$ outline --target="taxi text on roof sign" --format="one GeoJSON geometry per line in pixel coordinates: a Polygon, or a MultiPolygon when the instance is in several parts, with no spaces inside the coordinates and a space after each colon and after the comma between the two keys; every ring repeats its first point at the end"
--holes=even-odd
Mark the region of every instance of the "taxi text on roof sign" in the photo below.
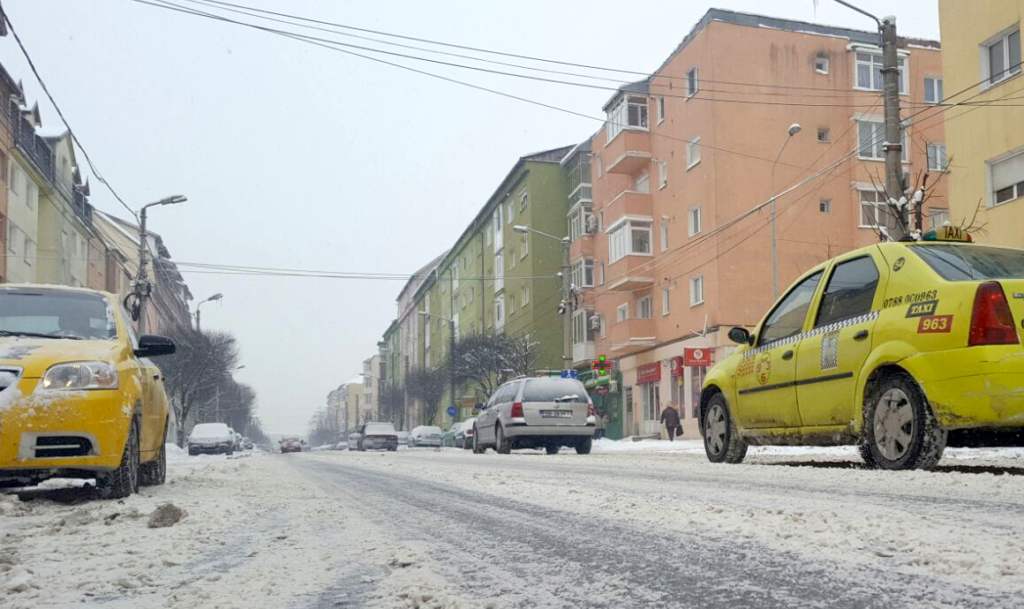
{"type": "Polygon", "coordinates": [[[963,228],[958,226],[944,225],[935,230],[929,231],[923,235],[923,240],[928,241],[945,241],[968,242],[973,242],[972,236],[963,228]]]}

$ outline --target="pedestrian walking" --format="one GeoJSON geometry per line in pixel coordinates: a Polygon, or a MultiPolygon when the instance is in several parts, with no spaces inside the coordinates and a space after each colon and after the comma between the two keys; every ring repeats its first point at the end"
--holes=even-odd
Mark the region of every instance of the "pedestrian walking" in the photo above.
{"type": "Polygon", "coordinates": [[[596,426],[594,435],[594,439],[603,439],[605,436],[608,418],[605,414],[601,414],[597,416],[596,422],[596,426]]]}
{"type": "Polygon", "coordinates": [[[679,411],[669,403],[664,409],[661,414],[660,421],[665,425],[668,435],[669,441],[674,441],[676,434],[681,430],[679,411]]]}

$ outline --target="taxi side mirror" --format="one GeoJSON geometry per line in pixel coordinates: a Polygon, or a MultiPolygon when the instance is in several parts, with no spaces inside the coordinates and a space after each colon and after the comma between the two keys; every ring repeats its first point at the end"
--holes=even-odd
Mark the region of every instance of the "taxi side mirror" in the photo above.
{"type": "Polygon", "coordinates": [[[734,342],[740,344],[750,344],[751,340],[751,335],[747,329],[740,327],[734,327],[729,330],[728,335],[729,339],[734,342]]]}
{"type": "Polygon", "coordinates": [[[174,342],[169,338],[157,335],[141,335],[138,340],[138,348],[135,349],[135,356],[142,358],[154,357],[175,354],[176,348],[174,342]]]}

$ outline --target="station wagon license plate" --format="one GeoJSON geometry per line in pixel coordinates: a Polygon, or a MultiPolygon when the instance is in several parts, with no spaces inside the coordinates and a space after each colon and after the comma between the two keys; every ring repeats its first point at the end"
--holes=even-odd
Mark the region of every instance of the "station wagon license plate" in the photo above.
{"type": "Polygon", "coordinates": [[[541,410],[540,414],[542,418],[558,418],[563,419],[572,418],[572,411],[564,410],[566,411],[558,410],[541,410]]]}

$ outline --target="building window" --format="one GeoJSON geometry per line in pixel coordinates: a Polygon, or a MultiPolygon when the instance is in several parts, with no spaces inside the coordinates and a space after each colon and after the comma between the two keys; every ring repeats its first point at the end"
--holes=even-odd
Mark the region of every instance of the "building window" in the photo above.
{"type": "Polygon", "coordinates": [[[649,172],[643,172],[640,176],[636,178],[634,185],[634,191],[640,193],[649,193],[649,172]]]}
{"type": "Polygon", "coordinates": [[[600,178],[603,176],[603,164],[602,160],[600,156],[596,156],[597,162],[597,177],[600,178]]]}
{"type": "Polygon", "coordinates": [[[602,315],[599,319],[600,331],[599,329],[600,336],[603,340],[607,336],[605,319],[602,315]]]}
{"type": "Polygon", "coordinates": [[[494,277],[494,289],[496,293],[504,289],[504,276],[503,253],[500,251],[495,254],[494,277]]]}
{"type": "Polygon", "coordinates": [[[927,143],[927,166],[930,171],[934,171],[945,172],[948,168],[946,149],[945,145],[940,143],[927,143]]]}
{"type": "Polygon", "coordinates": [[[468,302],[472,304],[475,300],[475,287],[471,285],[469,290],[468,297],[468,302]]]}
{"type": "Polygon", "coordinates": [[[662,289],[662,315],[667,316],[670,311],[670,288],[666,287],[662,289]]]}
{"type": "Polygon", "coordinates": [[[518,258],[516,254],[515,247],[509,249],[509,269],[513,269],[516,267],[518,258]]]}
{"type": "MultiPolygon", "coordinates": [[[[884,146],[885,142],[885,127],[881,119],[876,120],[858,119],[857,121],[859,146],[858,157],[864,160],[885,160],[884,146]]],[[[908,157],[907,135],[906,129],[902,129],[902,161],[907,163],[908,157]]]]}
{"type": "Polygon", "coordinates": [[[661,96],[657,98],[656,108],[657,110],[657,120],[658,124],[662,123],[665,119],[666,114],[665,109],[665,96],[661,96]]]}
{"type": "Polygon", "coordinates": [[[652,383],[647,383],[640,385],[642,396],[645,421],[658,421],[661,407],[660,402],[660,384],[656,382],[652,383]]]}
{"type": "Polygon", "coordinates": [[[637,300],[637,317],[641,319],[651,319],[653,316],[653,308],[652,299],[650,296],[646,296],[637,300]]]}
{"type": "Polygon", "coordinates": [[[700,138],[699,136],[690,141],[688,141],[686,145],[687,171],[699,163],[701,159],[700,138]]]}
{"type": "Polygon", "coordinates": [[[592,231],[587,228],[588,222],[595,222],[592,213],[592,208],[588,206],[577,206],[569,213],[569,224],[568,229],[570,241],[575,241],[592,231]]]}
{"type": "Polygon", "coordinates": [[[500,204],[494,211],[492,217],[492,222],[494,230],[494,246],[495,250],[501,250],[503,246],[503,217],[501,211],[500,204]]]}
{"type": "Polygon", "coordinates": [[[861,212],[860,228],[874,228],[885,227],[889,229],[893,229],[897,226],[896,219],[887,204],[887,198],[885,193],[874,190],[860,190],[861,212]]]}
{"type": "Polygon", "coordinates": [[[607,139],[610,143],[622,130],[627,129],[648,130],[648,110],[646,97],[629,95],[619,98],[607,113],[607,139]]]}
{"type": "Polygon", "coordinates": [[[630,219],[619,223],[608,231],[609,250],[609,262],[614,263],[628,255],[652,255],[651,243],[652,239],[652,221],[630,219]]]}
{"type": "Polygon", "coordinates": [[[588,314],[586,310],[582,310],[574,313],[572,323],[572,339],[574,344],[582,344],[588,340],[588,324],[587,322],[588,314]]]}
{"type": "Polygon", "coordinates": [[[521,212],[525,210],[528,204],[528,194],[527,190],[523,190],[519,196],[519,209],[521,212]]]}
{"type": "Polygon", "coordinates": [[[605,281],[604,267],[604,263],[598,263],[597,268],[597,275],[598,285],[604,285],[605,281]]]}
{"type": "Polygon", "coordinates": [[[662,160],[659,165],[659,189],[665,189],[668,183],[668,178],[667,161],[662,160]]]}
{"type": "Polygon", "coordinates": [[[819,212],[825,214],[830,214],[832,210],[832,199],[819,199],[819,212]]]}
{"type": "Polygon", "coordinates": [[[514,294],[509,296],[508,307],[508,312],[509,316],[513,315],[516,310],[516,299],[514,294]]]}
{"type": "Polygon", "coordinates": [[[524,286],[521,290],[521,304],[524,306],[529,304],[530,300],[530,287],[524,286]]]}
{"type": "Polygon", "coordinates": [[[690,279],[690,300],[691,306],[696,306],[702,304],[704,301],[704,283],[702,274],[690,279]]]}
{"type": "Polygon", "coordinates": [[[992,200],[992,205],[999,205],[1015,199],[1024,196],[1024,152],[1019,152],[999,162],[989,162],[993,193],[992,200]]]}
{"type": "Polygon", "coordinates": [[[831,143],[830,130],[828,127],[819,127],[817,133],[817,141],[820,143],[831,143]]]}
{"type": "Polygon", "coordinates": [[[701,232],[702,228],[701,206],[695,206],[689,210],[688,216],[689,220],[689,236],[691,237],[696,235],[701,232]]]}
{"type": "Polygon", "coordinates": [[[573,285],[577,287],[594,287],[594,259],[582,259],[573,263],[571,270],[571,280],[573,285]]]}
{"type": "Polygon", "coordinates": [[[505,322],[504,305],[504,296],[499,296],[495,298],[494,307],[494,312],[495,326],[499,328],[503,327],[505,322]]]}
{"type": "Polygon", "coordinates": [[[820,55],[815,56],[814,66],[817,73],[824,74],[829,74],[829,58],[826,56],[820,55]]]}
{"type": "Polygon", "coordinates": [[[492,246],[492,227],[488,224],[484,229],[484,240],[486,246],[492,246]]]}
{"type": "Polygon", "coordinates": [[[667,222],[663,221],[660,226],[661,242],[661,246],[660,248],[662,252],[667,251],[669,244],[669,228],[667,222]]]}
{"type": "Polygon", "coordinates": [[[520,258],[524,259],[528,256],[529,246],[528,234],[522,234],[522,252],[520,258]]]}
{"type": "Polygon", "coordinates": [[[629,319],[629,306],[627,302],[623,304],[618,306],[616,310],[616,318],[617,322],[623,322],[629,319]]]}
{"type": "MultiPolygon", "coordinates": [[[[883,59],[880,51],[877,53],[860,51],[855,54],[856,83],[855,88],[864,90],[883,91],[884,81],[882,73],[883,59]]],[[[898,60],[899,80],[899,94],[907,94],[907,80],[906,57],[900,56],[898,60]]]]}
{"type": "Polygon", "coordinates": [[[949,209],[941,208],[930,208],[927,212],[929,230],[935,230],[942,226],[946,225],[950,223],[950,213],[949,209]]]}
{"type": "Polygon", "coordinates": [[[985,50],[982,54],[982,75],[988,86],[994,85],[1007,79],[1021,72],[1021,47],[1020,30],[1016,29],[999,36],[985,45],[985,50]]]}
{"type": "Polygon", "coordinates": [[[686,74],[687,82],[687,97],[691,97],[699,91],[699,70],[697,66],[693,66],[686,74]]]}
{"type": "Polygon", "coordinates": [[[924,92],[925,102],[935,104],[941,103],[944,99],[943,84],[943,79],[939,77],[926,77],[924,80],[924,92]]]}
{"type": "Polygon", "coordinates": [[[515,212],[513,204],[510,201],[506,206],[507,217],[507,221],[510,225],[514,222],[514,218],[515,212]]]}
{"type": "Polygon", "coordinates": [[[18,167],[12,162],[11,166],[9,187],[11,192],[14,194],[20,194],[21,190],[22,173],[19,167],[18,167]]]}

